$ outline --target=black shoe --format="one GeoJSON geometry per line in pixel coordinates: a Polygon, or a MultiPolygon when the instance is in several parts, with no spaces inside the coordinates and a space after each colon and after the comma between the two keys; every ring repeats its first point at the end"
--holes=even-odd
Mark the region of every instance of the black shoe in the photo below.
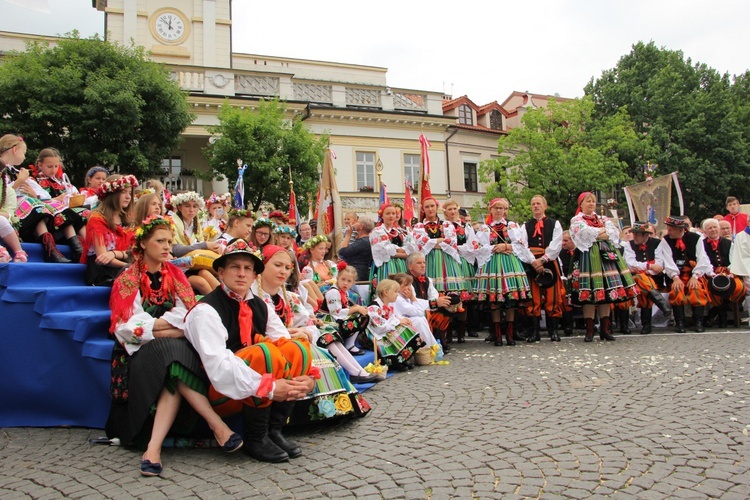
{"type": "Polygon", "coordinates": [[[472,338],[478,338],[479,336],[477,332],[475,331],[469,331],[467,335],[472,338]]]}
{"type": "Polygon", "coordinates": [[[349,379],[352,384],[362,384],[375,383],[379,380],[375,374],[369,374],[365,376],[355,375],[349,375],[349,379]]]}
{"type": "Polygon", "coordinates": [[[285,452],[289,458],[296,458],[302,455],[302,451],[299,445],[294,442],[289,440],[284,437],[281,431],[286,424],[293,409],[295,401],[289,402],[273,402],[271,406],[272,409],[270,418],[268,436],[271,441],[285,452]]]}
{"type": "Polygon", "coordinates": [[[272,409],[271,405],[263,408],[250,407],[243,404],[243,417],[244,439],[245,444],[242,449],[243,453],[255,459],[263,462],[274,463],[284,462],[289,460],[289,454],[272,441],[269,436],[269,425],[272,409]]]}
{"type": "Polygon", "coordinates": [[[227,441],[221,447],[224,452],[228,453],[232,453],[238,450],[242,447],[244,443],[241,436],[237,433],[233,433],[227,441]]]}
{"type": "Polygon", "coordinates": [[[465,343],[465,338],[462,337],[457,339],[457,343],[465,343]]]}
{"type": "Polygon", "coordinates": [[[357,346],[353,346],[353,347],[347,350],[354,356],[360,356],[365,354],[365,351],[356,347],[357,346]]]}

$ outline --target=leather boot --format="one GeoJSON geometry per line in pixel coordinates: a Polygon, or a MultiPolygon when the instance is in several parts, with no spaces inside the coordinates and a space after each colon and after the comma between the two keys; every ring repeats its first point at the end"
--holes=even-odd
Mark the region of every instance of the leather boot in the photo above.
{"type": "Polygon", "coordinates": [[[271,406],[272,410],[270,416],[268,436],[275,444],[289,455],[289,458],[295,458],[302,455],[302,451],[299,445],[294,442],[287,439],[282,435],[281,431],[286,424],[293,409],[295,402],[292,401],[288,402],[273,402],[271,406]]]}
{"type": "Polygon", "coordinates": [[[540,330],[540,323],[541,317],[534,317],[532,320],[532,332],[530,336],[526,339],[527,343],[537,342],[541,341],[540,330]]]}
{"type": "Polygon", "coordinates": [[[66,240],[71,250],[71,262],[75,263],[79,263],[83,252],[83,248],[79,237],[76,235],[66,240]]]}
{"type": "Polygon", "coordinates": [[[639,334],[648,334],[652,333],[652,311],[651,307],[641,308],[641,319],[642,327],[639,334]]]}
{"type": "Polygon", "coordinates": [[[727,328],[728,324],[727,320],[728,314],[729,303],[725,303],[720,306],[718,314],[718,326],[721,328],[727,328]]]}
{"type": "Polygon", "coordinates": [[[251,457],[263,462],[275,463],[289,461],[289,454],[271,440],[268,434],[269,424],[272,409],[271,405],[261,408],[251,407],[243,404],[243,424],[244,432],[243,439],[245,444],[242,449],[243,452],[251,457]]]}
{"type": "Polygon", "coordinates": [[[601,318],[600,323],[600,332],[599,332],[601,340],[612,341],[616,341],[615,337],[611,333],[611,318],[607,316],[608,317],[601,318]]]}
{"type": "Polygon", "coordinates": [[[462,322],[458,322],[456,330],[457,342],[458,343],[465,343],[465,335],[467,324],[468,323],[464,321],[462,322]]]}
{"type": "Polygon", "coordinates": [[[495,337],[494,345],[497,346],[501,346],[503,345],[502,340],[502,330],[501,325],[498,321],[497,323],[493,322],[492,325],[492,330],[495,337]]]}
{"type": "Polygon", "coordinates": [[[516,344],[515,340],[514,339],[514,322],[507,322],[506,325],[505,330],[505,334],[508,346],[515,346],[516,344]]]}
{"type": "Polygon", "coordinates": [[[514,338],[522,342],[527,340],[531,336],[530,325],[530,318],[524,314],[516,314],[515,321],[515,327],[514,338]]]}
{"type": "Polygon", "coordinates": [[[447,329],[445,333],[445,343],[448,344],[452,343],[453,339],[453,325],[452,321],[449,321],[447,329]]]}
{"type": "Polygon", "coordinates": [[[563,317],[562,322],[563,320],[564,333],[565,337],[573,335],[574,320],[573,311],[563,311],[563,317]]]}
{"type": "Polygon", "coordinates": [[[655,289],[652,289],[646,294],[662,312],[667,316],[671,315],[672,309],[669,303],[659,291],[655,289]]]}
{"type": "Polygon", "coordinates": [[[631,332],[629,328],[629,308],[627,309],[616,309],[616,312],[618,320],[619,328],[619,332],[623,334],[630,334],[631,332]]]}
{"type": "Polygon", "coordinates": [[[592,318],[585,318],[584,321],[585,322],[586,330],[584,340],[586,342],[591,342],[593,341],[594,331],[594,319],[592,318]]]}
{"type": "Polygon", "coordinates": [[[549,317],[547,320],[548,330],[549,336],[552,342],[560,342],[561,340],[557,332],[558,326],[558,318],[553,317],[549,317]]]}
{"type": "Polygon", "coordinates": [[[683,305],[673,306],[673,313],[675,321],[675,331],[678,333],[686,333],[685,322],[685,314],[683,305]]]}
{"type": "Polygon", "coordinates": [[[436,339],[440,341],[444,353],[447,354],[451,349],[446,340],[446,331],[439,330],[435,330],[434,333],[436,339]]]}
{"type": "Polygon", "coordinates": [[[51,233],[45,232],[41,237],[41,241],[44,247],[43,258],[45,262],[52,263],[70,263],[71,261],[64,256],[59,250],[51,233]]]}
{"type": "Polygon", "coordinates": [[[705,328],[703,324],[704,314],[705,308],[702,306],[698,307],[695,307],[693,311],[694,331],[698,333],[705,332],[705,328]]]}

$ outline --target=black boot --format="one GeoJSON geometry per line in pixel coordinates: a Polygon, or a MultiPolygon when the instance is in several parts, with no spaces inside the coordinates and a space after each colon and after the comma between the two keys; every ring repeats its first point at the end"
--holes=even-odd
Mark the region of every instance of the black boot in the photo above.
{"type": "Polygon", "coordinates": [[[45,262],[52,263],[70,263],[71,261],[64,256],[59,250],[51,233],[45,232],[41,237],[41,241],[44,247],[43,258],[45,262]]]}
{"type": "Polygon", "coordinates": [[[662,312],[667,316],[671,315],[672,309],[669,303],[659,291],[655,289],[651,289],[647,295],[662,312]]]}
{"type": "Polygon", "coordinates": [[[446,332],[444,337],[445,339],[445,343],[448,344],[452,343],[453,339],[453,325],[452,321],[449,321],[446,332]]]}
{"type": "Polygon", "coordinates": [[[728,324],[727,320],[728,314],[728,309],[730,305],[727,301],[727,303],[723,304],[719,307],[718,318],[718,326],[721,328],[727,328],[728,324]]]}
{"type": "Polygon", "coordinates": [[[71,250],[71,262],[75,263],[79,263],[83,252],[83,248],[80,240],[77,235],[66,240],[71,250]]]}
{"type": "Polygon", "coordinates": [[[287,402],[273,402],[271,406],[271,411],[268,435],[271,440],[280,448],[288,454],[289,458],[295,458],[302,455],[302,450],[296,443],[286,439],[281,432],[283,428],[286,424],[295,404],[294,400],[287,402]]]}
{"type": "Polygon", "coordinates": [[[464,321],[459,321],[456,328],[457,343],[465,343],[465,335],[467,323],[464,321]]]}
{"type": "Polygon", "coordinates": [[[649,306],[645,308],[641,309],[641,321],[642,327],[639,334],[648,334],[652,333],[652,310],[649,306]]]}
{"type": "Polygon", "coordinates": [[[531,335],[531,328],[530,324],[531,320],[527,315],[523,314],[516,314],[514,322],[515,322],[514,338],[521,342],[526,341],[531,335]]]}
{"type": "Polygon", "coordinates": [[[530,336],[526,339],[527,343],[539,342],[541,341],[540,330],[540,323],[541,317],[532,317],[532,331],[530,336]]]}
{"type": "Polygon", "coordinates": [[[612,341],[616,341],[615,337],[611,334],[611,320],[609,316],[600,319],[600,332],[599,332],[601,340],[612,341]]]}
{"type": "Polygon", "coordinates": [[[564,335],[567,337],[573,334],[574,325],[574,321],[573,311],[563,311],[563,319],[564,335]]]}
{"type": "Polygon", "coordinates": [[[619,327],[619,332],[623,334],[630,334],[631,332],[629,328],[629,308],[627,309],[621,309],[623,310],[616,309],[616,311],[619,327]]]}
{"type": "Polygon", "coordinates": [[[242,451],[251,457],[263,462],[275,463],[289,461],[289,454],[271,440],[268,434],[270,420],[272,409],[270,405],[263,408],[257,408],[243,405],[243,410],[244,444],[242,451]]]}
{"type": "Polygon", "coordinates": [[[447,338],[446,331],[440,330],[435,330],[434,333],[436,340],[439,340],[443,349],[444,354],[448,354],[451,349],[451,348],[448,344],[446,338],[447,338]]]}
{"type": "Polygon", "coordinates": [[[685,322],[685,314],[683,305],[673,306],[673,313],[675,321],[675,331],[678,333],[686,333],[685,322]]]}
{"type": "Polygon", "coordinates": [[[584,340],[586,342],[591,342],[593,341],[594,331],[594,319],[592,318],[586,318],[584,319],[586,330],[584,340]]]}
{"type": "Polygon", "coordinates": [[[492,325],[492,331],[495,337],[494,345],[497,346],[501,346],[503,345],[502,338],[502,332],[501,323],[497,322],[497,323],[493,322],[492,325]]]}
{"type": "Polygon", "coordinates": [[[505,332],[508,347],[509,346],[515,346],[516,344],[515,340],[514,339],[514,322],[510,322],[506,323],[505,332]]]}
{"type": "Polygon", "coordinates": [[[703,324],[704,313],[705,309],[703,306],[693,308],[693,316],[694,326],[695,332],[700,333],[705,332],[705,328],[703,324]]]}
{"type": "Polygon", "coordinates": [[[552,317],[547,317],[547,324],[549,336],[552,342],[560,342],[561,340],[557,332],[558,326],[558,318],[552,317]]]}

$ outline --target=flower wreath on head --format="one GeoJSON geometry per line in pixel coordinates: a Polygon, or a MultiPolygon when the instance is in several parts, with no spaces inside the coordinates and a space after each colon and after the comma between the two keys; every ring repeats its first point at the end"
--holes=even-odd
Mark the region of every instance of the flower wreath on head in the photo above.
{"type": "Polygon", "coordinates": [[[279,210],[273,210],[268,216],[269,220],[271,218],[278,218],[285,222],[285,224],[288,220],[288,216],[281,211],[279,210]]]}
{"type": "Polygon", "coordinates": [[[131,186],[134,190],[139,184],[135,176],[131,175],[126,175],[115,180],[103,184],[97,189],[96,194],[99,200],[103,200],[107,196],[112,193],[124,190],[126,187],[131,186]]]}
{"type": "Polygon", "coordinates": [[[190,191],[184,193],[176,194],[172,195],[170,201],[172,206],[176,208],[185,203],[189,201],[193,201],[197,204],[199,209],[202,210],[205,208],[205,203],[203,199],[197,192],[190,191]]]}
{"type": "Polygon", "coordinates": [[[252,218],[253,215],[251,211],[244,209],[230,209],[228,213],[229,218],[230,217],[251,218],[252,218]]]}
{"type": "Polygon", "coordinates": [[[139,248],[138,244],[142,241],[145,236],[149,234],[158,226],[164,226],[170,229],[174,235],[176,229],[171,218],[159,215],[151,215],[142,221],[141,223],[134,232],[135,242],[135,248],[139,248]]]}
{"type": "Polygon", "coordinates": [[[277,225],[273,230],[274,235],[275,234],[287,234],[291,235],[292,239],[297,237],[297,233],[295,229],[289,226],[283,225],[277,225]]]}
{"type": "Polygon", "coordinates": [[[210,205],[215,204],[220,204],[224,206],[228,206],[230,201],[231,197],[230,193],[226,193],[222,195],[218,195],[212,192],[211,196],[206,200],[206,204],[210,205]]]}
{"type": "Polygon", "coordinates": [[[253,228],[256,229],[260,227],[269,227],[272,231],[276,228],[276,224],[274,222],[267,218],[263,218],[261,217],[256,220],[253,225],[253,228]]]}
{"type": "Polygon", "coordinates": [[[319,244],[323,242],[329,242],[328,238],[324,235],[316,235],[311,238],[304,243],[303,248],[305,250],[309,250],[319,244]]]}

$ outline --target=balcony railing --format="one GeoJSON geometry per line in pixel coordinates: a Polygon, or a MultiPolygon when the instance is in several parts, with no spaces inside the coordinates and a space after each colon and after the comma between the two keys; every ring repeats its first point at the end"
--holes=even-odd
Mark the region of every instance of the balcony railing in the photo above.
{"type": "Polygon", "coordinates": [[[179,191],[193,191],[198,193],[203,197],[202,187],[202,183],[194,176],[178,175],[180,176],[171,176],[163,177],[162,181],[166,189],[172,193],[179,191]]]}

